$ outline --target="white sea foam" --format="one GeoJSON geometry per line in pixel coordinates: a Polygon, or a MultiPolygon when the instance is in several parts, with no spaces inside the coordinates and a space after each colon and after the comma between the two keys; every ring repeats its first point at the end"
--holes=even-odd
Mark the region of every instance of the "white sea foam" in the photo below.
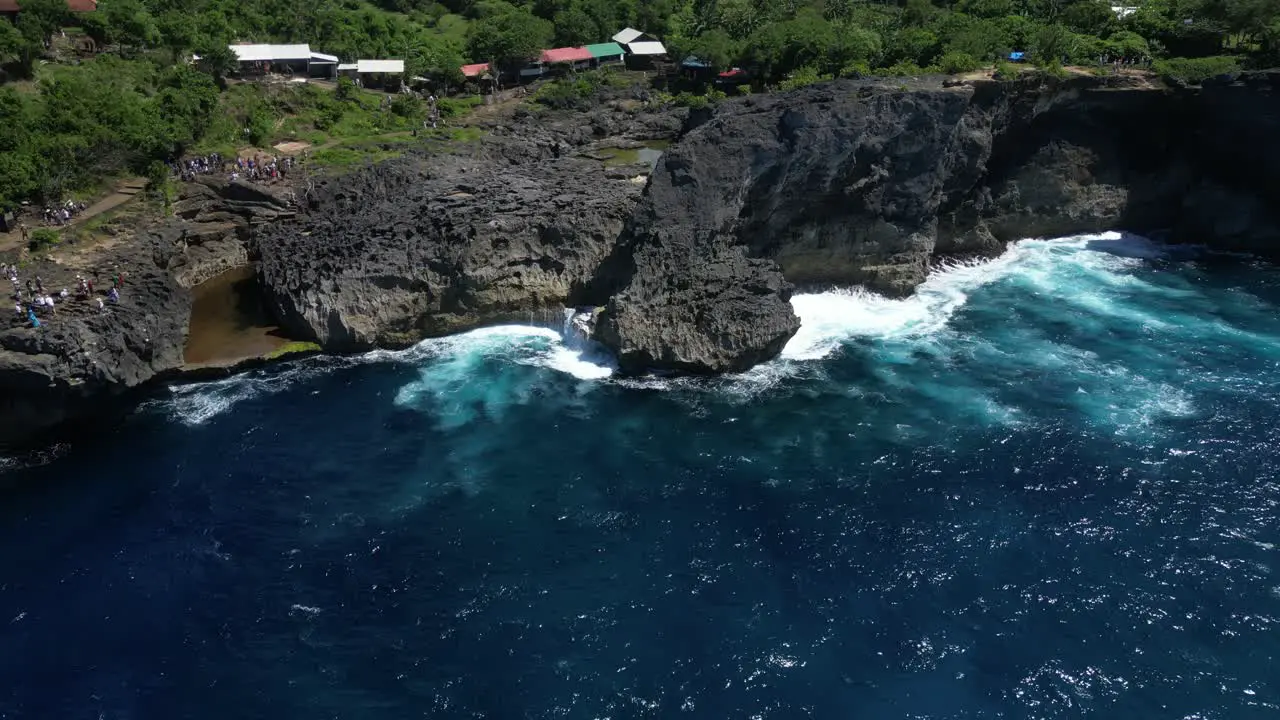
{"type": "Polygon", "coordinates": [[[793,296],[792,303],[802,327],[782,351],[783,359],[810,360],[825,358],[850,339],[861,337],[886,339],[927,336],[942,330],[977,288],[1014,276],[1041,292],[1070,296],[1075,289],[1064,286],[1063,280],[1075,271],[1109,277],[1117,270],[1141,262],[1135,259],[1161,257],[1161,246],[1140,237],[1115,232],[1053,240],[1026,240],[1012,245],[1008,251],[995,259],[951,264],[935,270],[910,298],[894,299],[861,290],[841,290],[793,296]]]}
{"type": "MultiPolygon", "coordinates": [[[[741,374],[713,381],[652,376],[638,379],[616,379],[614,359],[590,343],[575,338],[567,316],[564,331],[533,325],[503,325],[427,340],[403,351],[375,351],[351,358],[314,358],[293,363],[286,370],[274,369],[218,381],[175,387],[172,405],[174,416],[189,424],[204,423],[243,400],[284,389],[304,378],[360,363],[394,363],[418,366],[421,377],[398,391],[397,404],[415,406],[427,395],[438,400],[455,396],[459,408],[469,403],[489,411],[535,392],[527,379],[491,378],[492,369],[522,365],[549,369],[590,385],[606,381],[633,388],[711,392],[723,397],[748,399],[791,379],[824,373],[822,360],[854,340],[875,343],[881,382],[914,384],[917,391],[956,403],[967,397],[962,380],[937,378],[938,388],[922,388],[927,379],[895,376],[894,366],[908,368],[925,352],[941,355],[965,350],[944,332],[975,290],[999,281],[1015,282],[1018,295],[1040,296],[1036,302],[1080,308],[1080,323],[1110,318],[1160,329],[1165,322],[1135,306],[1115,302],[1106,288],[1144,283],[1124,271],[1164,256],[1163,247],[1139,237],[1114,232],[1055,240],[1027,240],[1015,244],[997,259],[955,264],[935,270],[910,298],[892,299],[855,289],[796,295],[792,302],[802,326],[777,359],[741,374]]],[[[1087,372],[1089,364],[1077,348],[1066,348],[1032,336],[1015,358],[997,344],[986,343],[987,359],[1005,354],[1004,362],[1035,365],[1052,372],[1087,372]]],[[[1100,415],[1113,414],[1118,424],[1140,424],[1154,413],[1187,414],[1190,401],[1170,388],[1151,383],[1151,402],[1129,413],[1105,405],[1093,409],[1100,415]]],[[[1014,420],[1019,410],[978,393],[967,400],[975,413],[1014,420]]],[[[462,423],[476,411],[463,408],[453,415],[462,423]]],[[[1104,402],[1099,396],[1081,402],[1104,402]]]]}

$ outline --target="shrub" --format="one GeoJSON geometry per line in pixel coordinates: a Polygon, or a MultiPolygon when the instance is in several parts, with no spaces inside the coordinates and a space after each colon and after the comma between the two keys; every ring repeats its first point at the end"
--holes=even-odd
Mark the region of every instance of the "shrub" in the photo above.
{"type": "Polygon", "coordinates": [[[417,97],[410,95],[400,94],[393,99],[390,106],[392,113],[400,117],[407,118],[419,118],[424,115],[423,102],[417,97]]]}
{"type": "Polygon", "coordinates": [[[938,59],[937,64],[943,73],[950,74],[957,74],[971,72],[978,69],[981,66],[977,59],[967,53],[957,52],[947,52],[938,59]]]}
{"type": "Polygon", "coordinates": [[[315,128],[322,130],[327,130],[331,129],[340,123],[345,115],[346,109],[341,102],[330,102],[320,104],[313,122],[315,128]]]}
{"type": "Polygon", "coordinates": [[[356,98],[358,90],[353,80],[345,76],[339,78],[337,84],[334,94],[335,98],[340,101],[351,101],[356,98]]]}
{"type": "Polygon", "coordinates": [[[1044,75],[1060,79],[1065,79],[1069,74],[1060,62],[1052,61],[1037,67],[1037,70],[1044,75]]]}
{"type": "Polygon", "coordinates": [[[914,63],[907,61],[902,61],[879,71],[882,75],[900,77],[913,76],[925,74],[925,70],[914,63]]]}
{"type": "Polygon", "coordinates": [[[274,119],[267,107],[259,106],[252,111],[247,120],[246,126],[247,130],[246,138],[254,146],[262,147],[266,145],[274,127],[274,119]]]}
{"type": "Polygon", "coordinates": [[[778,89],[782,91],[792,90],[814,84],[821,81],[831,79],[830,75],[819,74],[818,70],[810,66],[805,66],[791,73],[786,79],[779,83],[778,89]]]}
{"type": "Polygon", "coordinates": [[[1210,78],[1237,72],[1240,68],[1239,58],[1230,56],[1213,56],[1198,58],[1171,58],[1164,60],[1158,60],[1153,63],[1153,69],[1163,80],[1184,84],[1197,85],[1210,78]]]}
{"type": "Polygon", "coordinates": [[[1004,81],[1012,80],[1016,78],[1018,74],[1017,68],[1011,63],[1002,60],[996,62],[994,67],[993,78],[997,80],[1004,81]]]}
{"type": "Polygon", "coordinates": [[[437,107],[442,118],[448,118],[463,115],[472,109],[480,105],[483,101],[481,97],[477,95],[472,95],[454,98],[439,98],[437,101],[437,107]]]}
{"type": "Polygon", "coordinates": [[[704,109],[708,107],[710,103],[706,97],[687,92],[682,92],[675,96],[674,101],[675,105],[692,109],[704,109]]]}
{"type": "Polygon", "coordinates": [[[602,88],[608,87],[615,75],[611,70],[607,75],[604,71],[587,71],[571,77],[553,81],[544,85],[535,93],[534,100],[542,105],[560,109],[586,109],[596,104],[597,96],[602,88]]]}
{"type": "Polygon", "coordinates": [[[840,69],[838,76],[843,77],[862,78],[873,74],[872,70],[867,62],[859,60],[847,64],[840,69]]]}
{"type": "Polygon", "coordinates": [[[56,246],[61,242],[61,235],[56,231],[49,228],[38,228],[30,232],[28,246],[30,250],[35,251],[45,250],[56,246]]]}

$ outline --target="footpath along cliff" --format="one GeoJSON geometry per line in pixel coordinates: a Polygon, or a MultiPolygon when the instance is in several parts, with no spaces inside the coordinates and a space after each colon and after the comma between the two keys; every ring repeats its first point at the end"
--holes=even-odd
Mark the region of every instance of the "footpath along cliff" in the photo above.
{"type": "Polygon", "coordinates": [[[1276,257],[1280,246],[1280,73],[1254,73],[1196,88],[1164,88],[1140,78],[1027,79],[1015,82],[836,81],[788,93],[729,101],[709,111],[652,113],[612,107],[581,113],[527,116],[495,125],[482,141],[434,147],[298,188],[298,208],[240,187],[191,188],[174,221],[95,261],[97,267],[127,266],[132,286],[120,308],[104,314],[82,313],[37,331],[14,324],[0,332],[0,390],[6,410],[0,440],[17,440],[66,420],[99,415],[107,401],[180,366],[190,304],[187,288],[238,262],[255,262],[269,304],[288,333],[335,351],[407,345],[419,339],[570,306],[601,306],[593,335],[616,353],[624,373],[658,369],[697,373],[737,371],[774,357],[800,326],[788,302],[794,287],[861,286],[897,297],[912,292],[939,258],[995,255],[1016,238],[1105,230],[1170,231],[1171,239],[1276,257]],[[599,159],[610,145],[676,138],[646,181],[647,164],[612,167],[599,159]]]}

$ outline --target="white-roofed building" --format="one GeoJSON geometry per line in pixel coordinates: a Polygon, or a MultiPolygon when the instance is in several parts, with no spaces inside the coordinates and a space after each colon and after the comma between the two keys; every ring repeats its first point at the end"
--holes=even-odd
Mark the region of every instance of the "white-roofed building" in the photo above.
{"type": "Polygon", "coordinates": [[[405,61],[398,59],[361,59],[353,63],[345,63],[337,65],[337,72],[341,75],[354,79],[361,87],[381,87],[387,89],[394,89],[400,85],[405,71],[405,61]]]}
{"type": "Polygon", "coordinates": [[[639,30],[633,28],[627,27],[617,33],[611,38],[613,41],[623,45],[639,40],[645,37],[645,33],[639,30]]]}
{"type": "Polygon", "coordinates": [[[357,61],[357,72],[362,75],[367,74],[403,74],[405,69],[404,60],[371,60],[361,59],[357,61]]]}
{"type": "Polygon", "coordinates": [[[339,59],[337,56],[311,51],[309,74],[313,77],[326,78],[335,78],[339,67],[339,59]]]}
{"type": "Polygon", "coordinates": [[[625,46],[628,52],[634,55],[649,56],[663,56],[668,53],[662,43],[657,41],[638,41],[626,44],[625,46]]]}
{"type": "Polygon", "coordinates": [[[643,31],[631,27],[627,27],[612,36],[612,40],[622,46],[625,51],[625,62],[630,69],[649,69],[654,67],[656,61],[664,60],[667,54],[666,48],[657,38],[643,31]]]}
{"type": "Polygon", "coordinates": [[[236,44],[228,47],[237,57],[240,74],[260,74],[269,72],[296,73],[308,74],[312,58],[312,53],[308,44],[236,44]]]}

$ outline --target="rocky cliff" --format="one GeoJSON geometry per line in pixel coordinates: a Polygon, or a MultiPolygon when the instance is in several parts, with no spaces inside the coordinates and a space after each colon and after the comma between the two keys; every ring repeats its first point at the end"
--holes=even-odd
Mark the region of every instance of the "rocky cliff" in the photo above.
{"type": "Polygon", "coordinates": [[[266,188],[204,177],[197,183],[185,184],[173,218],[83,246],[62,247],[55,255],[39,255],[23,263],[19,271],[19,287],[39,277],[50,294],[65,288],[73,295],[40,315],[41,327],[33,328],[10,308],[0,334],[0,444],[41,437],[46,431],[72,421],[99,420],[129,406],[132,395],[153,379],[182,366],[191,306],[189,288],[233,266],[247,262],[246,244],[252,222],[269,222],[290,216],[289,201],[266,188]],[[96,297],[103,299],[113,277],[124,276],[120,303],[109,303],[100,311],[94,301],[75,297],[78,275],[92,280],[96,297]]]}
{"type": "Polygon", "coordinates": [[[0,442],[29,436],[69,418],[97,416],[114,399],[181,364],[190,300],[186,288],[257,255],[259,275],[280,322],[295,336],[316,338],[332,351],[392,345],[571,305],[604,306],[593,334],[616,352],[624,372],[663,369],[694,373],[737,371],[775,356],[799,327],[788,300],[796,287],[859,285],[894,296],[911,293],[939,258],[996,254],[1014,239],[1108,229],[1169,230],[1172,238],[1276,257],[1280,246],[1280,74],[1254,73],[1192,89],[1168,89],[1139,78],[1030,79],[1018,82],[838,81],[779,95],[744,98],[695,115],[640,112],[634,99],[589,112],[546,115],[526,112],[494,124],[483,141],[417,150],[405,157],[312,183],[300,192],[296,218],[290,199],[250,186],[211,182],[188,186],[172,221],[104,249],[27,266],[23,276],[43,274],[47,285],[73,287],[75,271],[97,273],[100,286],[117,267],[129,273],[124,302],[104,313],[74,302],[36,331],[14,318],[0,333],[0,442]],[[608,167],[599,160],[608,145],[679,136],[645,182],[646,166],[608,167]]]}
{"type": "Polygon", "coordinates": [[[1122,228],[1137,231],[1172,229],[1180,239],[1273,254],[1280,245],[1275,211],[1278,140],[1277,74],[1257,74],[1195,90],[1169,90],[1132,77],[961,83],[919,82],[912,87],[879,82],[840,81],[724,105],[712,118],[693,128],[663,157],[622,240],[628,262],[613,266],[609,279],[615,290],[597,326],[595,337],[616,351],[625,370],[664,368],[701,372],[735,370],[775,355],[798,326],[787,302],[794,284],[805,286],[858,285],[895,297],[911,293],[939,257],[996,254],[1011,240],[1122,228]]]}
{"type": "Polygon", "coordinates": [[[8,442],[36,437],[51,428],[72,420],[103,417],[116,408],[116,401],[160,373],[181,365],[190,305],[189,292],[178,284],[169,268],[179,253],[175,234],[143,232],[128,245],[106,255],[89,267],[76,269],[41,259],[22,267],[20,283],[40,275],[48,290],[56,293],[64,287],[75,293],[77,271],[95,280],[95,291],[101,292],[110,287],[110,277],[123,272],[126,278],[121,301],[98,311],[95,303],[72,298],[58,305],[55,312],[42,315],[40,328],[32,329],[10,309],[8,322],[0,334],[0,441],[8,442]]]}
{"type": "Polygon", "coordinates": [[[585,293],[641,194],[642,184],[607,177],[601,162],[571,157],[549,158],[515,164],[493,161],[487,147],[468,153],[400,158],[363,171],[319,181],[306,199],[307,216],[297,225],[279,226],[259,244],[261,277],[279,321],[295,336],[314,339],[327,348],[344,350],[400,345],[494,321],[525,320],[542,309],[560,309],[585,293]]]}

